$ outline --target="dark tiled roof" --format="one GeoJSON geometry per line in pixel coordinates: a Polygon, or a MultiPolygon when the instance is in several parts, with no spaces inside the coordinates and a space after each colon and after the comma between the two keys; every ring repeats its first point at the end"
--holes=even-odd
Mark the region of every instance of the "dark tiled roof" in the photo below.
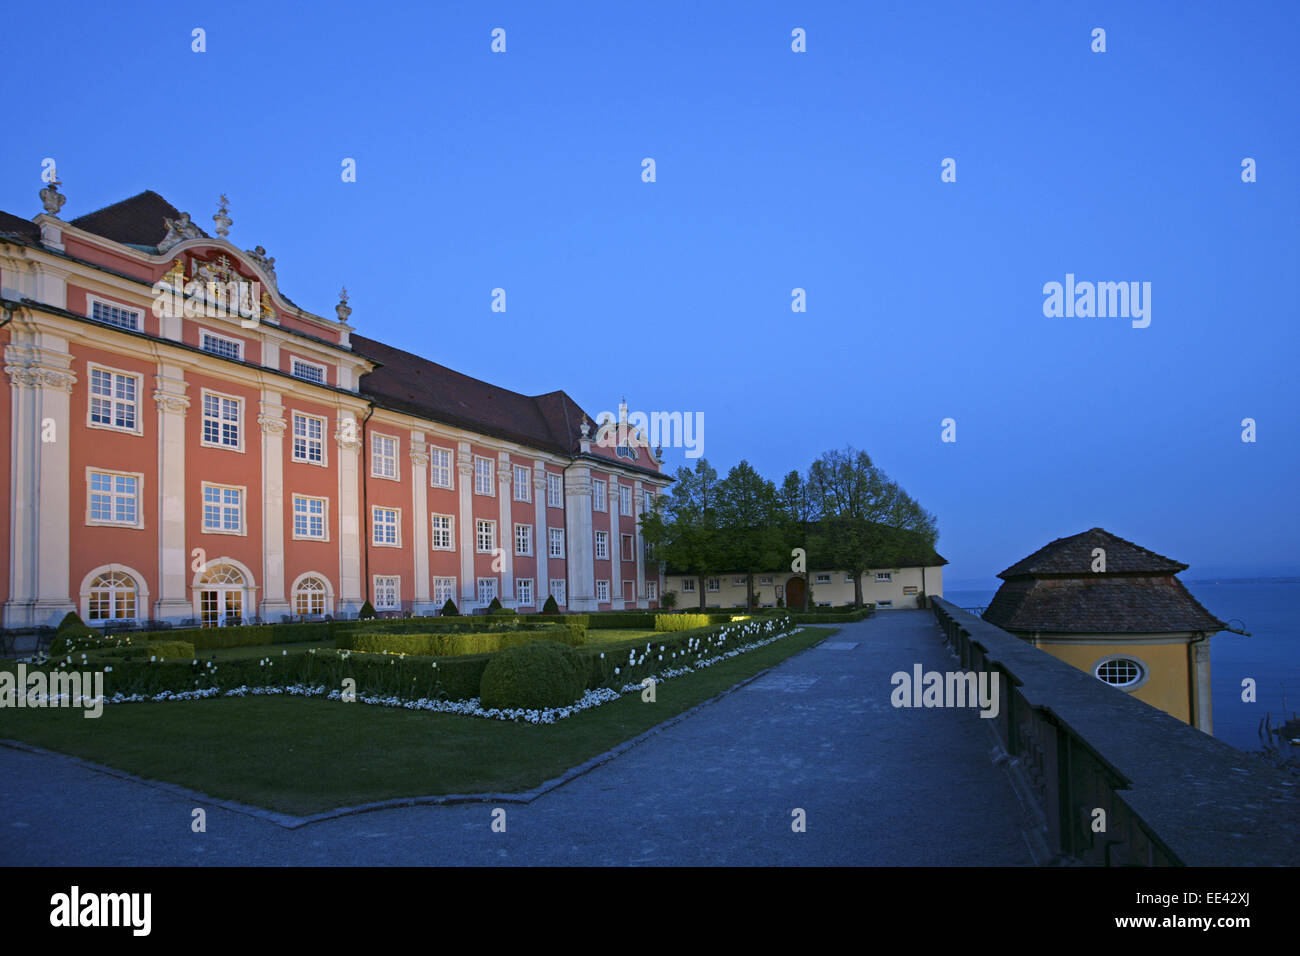
{"type": "Polygon", "coordinates": [[[35,223],[6,212],[0,211],[0,235],[15,237],[25,242],[38,241],[40,234],[39,228],[35,223]]]}
{"type": "Polygon", "coordinates": [[[997,576],[1006,579],[1022,576],[1073,575],[1096,576],[1092,569],[1094,548],[1102,548],[1105,552],[1106,574],[1123,574],[1142,573],[1171,574],[1187,569],[1188,566],[1148,550],[1099,528],[1095,528],[1069,537],[1057,539],[1003,571],[997,576]]]}
{"type": "Polygon", "coordinates": [[[70,225],[122,244],[156,247],[168,233],[163,219],[176,219],[181,213],[165,199],[150,189],[134,196],[72,220],[70,225]]]}
{"type": "Polygon", "coordinates": [[[1090,577],[1033,579],[1021,577],[1004,583],[982,616],[985,621],[1007,630],[1022,632],[1084,633],[1164,633],[1190,631],[1220,631],[1226,626],[1206,610],[1173,575],[1096,575],[1090,577]]]}
{"type": "Polygon", "coordinates": [[[562,390],[531,397],[480,381],[411,353],[355,334],[351,335],[352,350],[381,364],[375,371],[361,377],[360,392],[385,407],[568,455],[575,452],[584,413],[562,390]]]}

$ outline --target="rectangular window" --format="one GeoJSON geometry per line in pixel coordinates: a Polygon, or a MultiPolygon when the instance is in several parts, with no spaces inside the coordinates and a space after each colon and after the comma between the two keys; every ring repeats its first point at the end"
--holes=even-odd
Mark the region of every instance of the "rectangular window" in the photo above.
{"type": "Polygon", "coordinates": [[[243,492],[241,488],[202,483],[203,507],[203,530],[207,532],[230,533],[243,533],[243,520],[242,502],[243,492]]]}
{"type": "Polygon", "coordinates": [[[649,601],[657,600],[658,596],[658,581],[646,581],[646,596],[649,601]]]}
{"type": "Polygon", "coordinates": [[[477,579],[477,599],[479,604],[486,605],[498,596],[498,581],[496,577],[481,577],[477,579]]]}
{"type": "Polygon", "coordinates": [[[533,529],[532,525],[526,524],[515,524],[515,554],[522,556],[529,556],[533,554],[533,529]]]}
{"type": "Polygon", "coordinates": [[[694,593],[696,590],[696,579],[684,578],[682,581],[682,589],[684,593],[694,593]]]}
{"type": "Polygon", "coordinates": [[[604,512],[608,511],[607,483],[602,480],[593,480],[593,510],[597,512],[604,512]]]}
{"type": "Polygon", "coordinates": [[[449,489],[453,488],[453,469],[452,464],[453,458],[451,450],[435,446],[429,446],[430,460],[430,478],[431,486],[449,489]]]}
{"type": "Polygon", "coordinates": [[[550,579],[549,584],[549,595],[555,598],[558,605],[562,607],[567,606],[567,583],[565,579],[550,579]]]}
{"type": "Polygon", "coordinates": [[[291,361],[291,375],[307,381],[323,384],[326,382],[326,375],[325,366],[299,359],[295,357],[291,361]]]}
{"type": "Polygon", "coordinates": [[[533,579],[517,579],[515,583],[516,589],[516,600],[522,606],[528,607],[534,605],[533,590],[533,579]]]}
{"type": "Polygon", "coordinates": [[[494,494],[493,486],[494,480],[494,463],[492,459],[475,455],[474,460],[475,486],[474,488],[475,494],[489,496],[494,494]]]}
{"type": "Polygon", "coordinates": [[[892,582],[892,572],[876,572],[875,577],[876,582],[881,583],[888,583],[892,582]]]}
{"type": "Polygon", "coordinates": [[[91,318],[96,321],[122,328],[139,331],[141,327],[142,312],[90,297],[91,309],[91,318]]]}
{"type": "Polygon", "coordinates": [[[828,574],[819,574],[815,576],[815,583],[822,584],[829,584],[831,580],[831,576],[828,574]]]}
{"type": "Polygon", "coordinates": [[[546,478],[547,482],[547,501],[548,507],[554,507],[559,508],[563,507],[563,484],[561,476],[554,474],[548,473],[546,478]]]}
{"type": "Polygon", "coordinates": [[[324,418],[294,412],[292,416],[293,446],[292,455],[293,461],[321,465],[325,465],[324,452],[324,438],[326,423],[324,418]]]}
{"type": "Polygon", "coordinates": [[[200,346],[202,350],[219,356],[242,361],[243,355],[243,343],[239,340],[225,337],[202,329],[200,335],[200,346]]]}
{"type": "Polygon", "coordinates": [[[399,521],[400,513],[399,509],[377,506],[372,506],[372,544],[379,546],[400,546],[400,525],[399,521]]]}
{"type": "Polygon", "coordinates": [[[596,598],[598,602],[608,602],[610,599],[610,582],[607,580],[596,580],[596,598]]]}
{"type": "Polygon", "coordinates": [[[773,583],[773,577],[769,576],[760,576],[757,580],[758,584],[761,585],[771,586],[773,583]]]}
{"type": "Polygon", "coordinates": [[[234,449],[242,449],[242,399],[234,398],[204,391],[202,395],[202,430],[201,441],[202,445],[234,449]]]}
{"type": "Polygon", "coordinates": [[[457,579],[453,577],[434,576],[433,581],[433,599],[440,609],[449,600],[456,601],[456,585],[457,579]]]}
{"type": "Polygon", "coordinates": [[[624,485],[619,485],[619,499],[620,515],[629,516],[633,515],[632,506],[632,490],[630,486],[624,485]]]}
{"type": "Polygon", "coordinates": [[[855,580],[854,575],[850,572],[845,572],[844,583],[849,584],[853,584],[855,580]]]}
{"type": "Polygon", "coordinates": [[[732,587],[746,587],[746,577],[733,577],[732,582],[732,587]]]}
{"type": "Polygon", "coordinates": [[[653,491],[647,491],[649,490],[643,492],[643,510],[648,513],[653,511],[655,498],[653,491]]]}
{"type": "Polygon", "coordinates": [[[625,561],[630,561],[634,559],[633,550],[633,536],[630,534],[621,534],[621,558],[625,561]]]}
{"type": "Polygon", "coordinates": [[[721,583],[719,578],[708,578],[706,581],[706,588],[708,592],[719,592],[721,583]]]}
{"type": "Polygon", "coordinates": [[[119,373],[91,366],[90,371],[90,424],[95,427],[109,428],[138,433],[138,399],[140,384],[138,376],[119,373]]]}
{"type": "Polygon", "coordinates": [[[892,599],[888,600],[882,600],[876,602],[876,607],[881,608],[892,609],[892,599]]]}
{"type": "Polygon", "coordinates": [[[531,501],[532,470],[528,466],[515,466],[514,467],[514,501],[527,502],[531,501]]]}
{"type": "Polygon", "coordinates": [[[432,514],[431,518],[432,522],[432,533],[431,540],[432,550],[453,551],[454,547],[453,538],[454,518],[450,515],[432,514]]]}
{"type": "Polygon", "coordinates": [[[496,546],[496,521],[484,519],[476,519],[476,549],[478,553],[494,553],[496,546]]]}
{"type": "Polygon", "coordinates": [[[400,606],[400,576],[376,575],[374,579],[374,607],[378,610],[397,610],[400,606]]]}
{"type": "Polygon", "coordinates": [[[293,535],[295,539],[326,540],[326,498],[294,495],[292,500],[293,512],[293,535]]]}
{"type": "Polygon", "coordinates": [[[594,548],[595,554],[595,559],[606,560],[609,558],[609,550],[608,533],[603,531],[595,531],[595,544],[594,548]]]}
{"type": "Polygon", "coordinates": [[[559,558],[565,557],[564,548],[564,530],[553,528],[548,530],[549,544],[548,557],[559,558]]]}
{"type": "Polygon", "coordinates": [[[379,434],[372,434],[371,439],[372,467],[371,476],[398,480],[397,456],[398,452],[398,440],[390,436],[379,434]]]}
{"type": "Polygon", "coordinates": [[[88,523],[123,525],[140,527],[139,497],[140,487],[140,476],[100,471],[89,471],[88,523]]]}

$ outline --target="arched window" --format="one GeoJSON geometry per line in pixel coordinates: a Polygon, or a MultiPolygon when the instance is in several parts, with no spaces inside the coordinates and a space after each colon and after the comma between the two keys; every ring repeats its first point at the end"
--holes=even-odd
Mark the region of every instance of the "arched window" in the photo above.
{"type": "Polygon", "coordinates": [[[95,576],[89,585],[88,592],[87,621],[132,620],[137,617],[138,590],[135,579],[130,575],[122,571],[106,571],[95,576]]]}
{"type": "Polygon", "coordinates": [[[301,578],[297,583],[293,591],[294,612],[299,615],[319,616],[326,614],[328,589],[326,584],[321,578],[314,575],[309,575],[301,578]]]}
{"type": "Polygon", "coordinates": [[[236,567],[223,563],[209,565],[201,575],[198,583],[200,624],[205,627],[242,622],[244,606],[244,591],[246,584],[243,573],[236,567]]]}

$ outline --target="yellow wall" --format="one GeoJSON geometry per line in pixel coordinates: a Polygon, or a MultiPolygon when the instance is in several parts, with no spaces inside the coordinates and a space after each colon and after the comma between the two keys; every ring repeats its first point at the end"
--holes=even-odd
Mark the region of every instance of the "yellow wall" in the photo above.
{"type": "MultiPolygon", "coordinates": [[[[894,608],[916,608],[917,595],[922,587],[922,570],[919,566],[899,569],[872,569],[863,574],[862,601],[873,603],[889,600],[894,608]],[[876,582],[876,570],[889,571],[892,581],[876,582]]],[[[855,594],[852,578],[843,571],[812,571],[808,574],[813,593],[813,605],[842,605],[853,602],[855,594]],[[817,582],[818,575],[829,575],[830,582],[817,582]]],[[[706,605],[722,608],[744,608],[746,600],[746,583],[743,575],[732,573],[716,575],[720,586],[718,591],[706,591],[706,605]]],[[[793,574],[772,572],[755,576],[755,589],[760,605],[776,606],[775,584],[784,586],[793,574]]],[[[699,607],[699,592],[684,592],[681,575],[667,575],[664,590],[677,592],[677,608],[699,607]]],[[[943,597],[942,565],[924,568],[924,588],[930,597],[943,597]]],[[[693,578],[698,589],[705,583],[693,578]]]]}
{"type": "MultiPolygon", "coordinates": [[[[1092,675],[1098,662],[1104,658],[1118,655],[1132,658],[1142,664],[1148,674],[1146,682],[1135,690],[1126,692],[1190,724],[1191,712],[1188,648],[1187,642],[1125,644],[1116,642],[1084,643],[1091,635],[1084,635],[1064,643],[1049,643],[1043,640],[1036,642],[1040,649],[1092,675]]],[[[1053,641],[1061,639],[1059,635],[1053,635],[1053,641]]]]}

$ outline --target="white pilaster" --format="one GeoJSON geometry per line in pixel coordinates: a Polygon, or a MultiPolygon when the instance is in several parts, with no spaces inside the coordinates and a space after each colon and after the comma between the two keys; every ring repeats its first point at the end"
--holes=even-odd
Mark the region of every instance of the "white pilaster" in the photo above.
{"type": "Polygon", "coordinates": [[[634,551],[636,559],[635,572],[635,592],[638,609],[648,609],[648,598],[646,594],[644,566],[644,543],[642,539],[640,521],[643,508],[643,483],[639,480],[634,480],[633,486],[634,546],[634,551]]]}
{"type": "Polygon", "coordinates": [[[534,540],[534,549],[536,565],[535,599],[539,610],[543,607],[550,593],[548,564],[549,552],[547,525],[547,491],[546,464],[544,460],[538,459],[534,461],[533,482],[535,517],[534,540]]]}
{"type": "Polygon", "coordinates": [[[464,614],[477,603],[475,564],[475,544],[473,505],[473,488],[474,474],[472,448],[469,442],[463,441],[458,443],[457,458],[458,490],[459,510],[457,522],[459,528],[461,596],[459,609],[464,614]]]}
{"type": "Polygon", "coordinates": [[[286,598],[284,555],[285,504],[283,475],[284,457],[283,443],[286,424],[280,393],[263,389],[258,422],[261,427],[262,474],[263,478],[263,584],[260,614],[268,623],[279,623],[281,615],[290,613],[290,606],[286,598]]]}
{"type": "Polygon", "coordinates": [[[513,556],[514,550],[512,512],[512,497],[513,467],[508,453],[500,452],[498,456],[497,469],[499,509],[498,534],[498,546],[501,550],[500,599],[503,607],[517,607],[514,585],[513,556]]]}
{"type": "Polygon", "coordinates": [[[153,612],[155,618],[176,623],[195,614],[189,590],[191,560],[186,545],[186,417],[190,399],[185,394],[189,386],[182,366],[159,363],[153,396],[157,407],[158,439],[158,538],[159,570],[158,595],[153,612]]]}
{"type": "Polygon", "coordinates": [[[593,534],[592,521],[592,483],[589,466],[576,464],[565,471],[565,485],[566,554],[568,571],[569,609],[579,611],[593,611],[597,609],[594,586],[593,534]]]}
{"type": "Polygon", "coordinates": [[[611,472],[608,479],[609,500],[608,505],[608,514],[610,522],[610,598],[611,610],[625,610],[622,585],[624,568],[622,557],[621,538],[621,524],[619,477],[611,472]]]}
{"type": "Polygon", "coordinates": [[[410,453],[412,485],[413,569],[414,578],[413,599],[413,613],[417,615],[431,615],[434,609],[431,599],[430,554],[430,515],[428,507],[428,466],[430,459],[422,431],[412,431],[410,437],[410,453]]]}
{"type": "Polygon", "coordinates": [[[364,601],[361,562],[362,535],[368,533],[369,516],[362,516],[359,489],[362,444],[359,427],[354,415],[349,412],[341,412],[337,419],[338,429],[334,435],[338,448],[338,488],[340,584],[337,610],[344,613],[357,613],[364,601]]]}

